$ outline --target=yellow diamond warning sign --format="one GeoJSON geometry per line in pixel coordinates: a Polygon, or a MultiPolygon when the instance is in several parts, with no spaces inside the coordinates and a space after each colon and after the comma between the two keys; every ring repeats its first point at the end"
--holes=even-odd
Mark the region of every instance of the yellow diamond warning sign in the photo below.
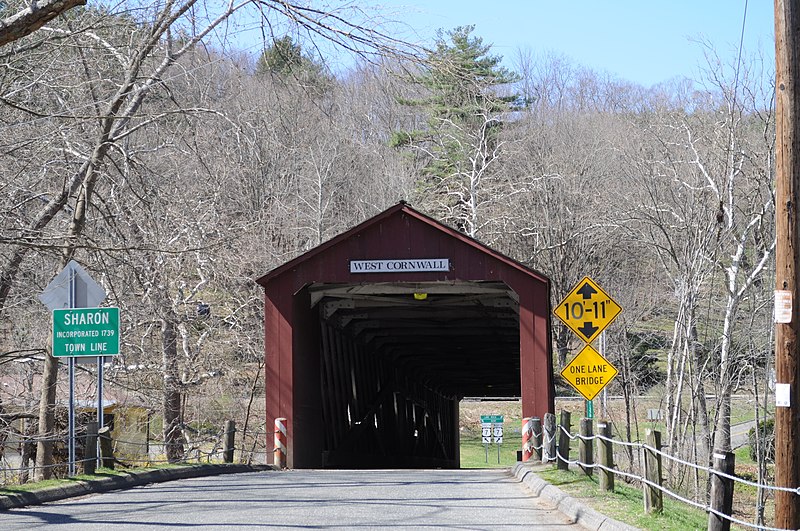
{"type": "Polygon", "coordinates": [[[590,345],[586,345],[570,363],[566,365],[560,375],[568,382],[582,395],[588,400],[592,400],[618,373],[617,369],[590,345]]]}
{"type": "Polygon", "coordinates": [[[552,312],[561,320],[586,343],[591,343],[622,311],[621,306],[602,290],[598,284],[588,277],[584,277],[552,312]]]}

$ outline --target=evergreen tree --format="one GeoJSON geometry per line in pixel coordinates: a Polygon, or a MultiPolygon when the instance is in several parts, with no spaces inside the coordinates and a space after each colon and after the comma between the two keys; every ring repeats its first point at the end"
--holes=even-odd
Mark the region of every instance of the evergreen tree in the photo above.
{"type": "Polygon", "coordinates": [[[401,130],[394,133],[391,140],[392,146],[415,148],[423,159],[422,180],[419,187],[420,197],[414,200],[423,204],[432,203],[429,208],[438,216],[471,236],[475,236],[482,226],[480,211],[493,199],[489,171],[491,165],[499,156],[501,143],[499,136],[506,113],[515,109],[516,95],[502,96],[500,89],[518,80],[518,75],[501,65],[502,57],[490,54],[491,45],[484,44],[480,37],[473,36],[474,26],[463,26],[447,32],[439,31],[435,48],[429,52],[424,70],[415,80],[425,89],[425,96],[420,99],[401,101],[405,104],[423,109],[427,117],[426,129],[413,131],[401,130]]]}
{"type": "Polygon", "coordinates": [[[290,36],[286,36],[273,41],[272,45],[263,51],[256,64],[256,75],[275,75],[285,78],[292,78],[303,85],[323,89],[330,85],[331,80],[324,72],[323,65],[304,53],[301,45],[294,42],[290,36]]]}
{"type": "Polygon", "coordinates": [[[289,75],[303,69],[307,64],[312,62],[303,56],[302,47],[298,44],[294,43],[291,37],[285,36],[279,39],[274,40],[272,46],[264,50],[258,60],[255,73],[260,74],[272,73],[282,75],[289,75]]]}

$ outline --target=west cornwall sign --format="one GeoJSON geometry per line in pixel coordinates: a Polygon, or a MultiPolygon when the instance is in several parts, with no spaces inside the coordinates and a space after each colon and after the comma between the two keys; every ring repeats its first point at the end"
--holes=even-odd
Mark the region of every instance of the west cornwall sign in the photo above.
{"type": "Polygon", "coordinates": [[[354,260],[350,261],[350,273],[392,273],[415,272],[434,272],[441,271],[446,272],[450,270],[449,258],[436,258],[426,259],[422,259],[395,259],[373,260],[354,260]]]}

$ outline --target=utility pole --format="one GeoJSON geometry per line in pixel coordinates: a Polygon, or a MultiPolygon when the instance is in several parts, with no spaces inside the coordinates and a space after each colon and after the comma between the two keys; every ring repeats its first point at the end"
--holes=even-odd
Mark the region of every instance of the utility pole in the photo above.
{"type": "MultiPolygon", "coordinates": [[[[800,396],[799,373],[800,365],[800,295],[797,276],[800,253],[798,223],[800,180],[800,103],[800,57],[800,0],[775,0],[776,90],[776,289],[775,296],[776,324],[775,347],[776,357],[775,476],[776,486],[794,489],[800,486],[800,396]]],[[[800,529],[800,496],[793,492],[775,491],[775,528],[800,529]]]]}

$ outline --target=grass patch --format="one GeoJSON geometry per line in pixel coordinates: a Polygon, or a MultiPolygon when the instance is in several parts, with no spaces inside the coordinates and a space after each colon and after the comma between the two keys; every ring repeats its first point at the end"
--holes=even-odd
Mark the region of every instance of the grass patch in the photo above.
{"type": "Polygon", "coordinates": [[[86,475],[82,474],[66,478],[54,479],[50,479],[36,482],[32,482],[20,485],[6,485],[0,488],[0,495],[3,495],[26,492],[30,492],[46,488],[69,484],[78,481],[87,481],[99,479],[106,477],[121,476],[125,472],[104,468],[98,468],[96,474],[92,475],[86,475]]]}
{"type": "Polygon", "coordinates": [[[19,485],[5,485],[0,488],[0,496],[28,492],[32,492],[51,487],[66,485],[79,481],[90,481],[110,477],[127,475],[127,471],[132,471],[141,472],[150,470],[180,468],[194,465],[190,463],[184,464],[179,463],[177,464],[166,464],[162,465],[137,468],[123,469],[98,468],[96,473],[92,475],[81,474],[65,478],[51,479],[35,482],[31,482],[19,485]]]}
{"type": "Polygon", "coordinates": [[[644,514],[643,490],[622,483],[616,478],[615,491],[611,493],[600,490],[597,478],[573,471],[562,471],[549,466],[544,466],[535,469],[535,473],[551,484],[559,488],[574,498],[578,499],[602,513],[612,518],[642,529],[664,531],[706,530],[707,526],[707,517],[706,513],[675,501],[666,496],[664,498],[664,510],[662,514],[644,514]]]}
{"type": "Polygon", "coordinates": [[[514,466],[517,462],[517,452],[521,447],[521,435],[510,433],[512,434],[504,435],[504,443],[499,446],[500,461],[498,464],[498,445],[492,444],[488,446],[488,459],[486,446],[482,444],[480,437],[470,437],[462,434],[460,450],[461,468],[506,468],[514,466]]]}

